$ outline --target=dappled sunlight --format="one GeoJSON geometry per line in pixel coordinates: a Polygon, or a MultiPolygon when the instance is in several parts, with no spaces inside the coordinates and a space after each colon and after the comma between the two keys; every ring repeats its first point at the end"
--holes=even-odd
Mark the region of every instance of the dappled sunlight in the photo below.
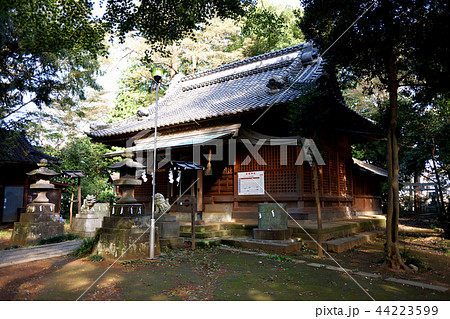
{"type": "Polygon", "coordinates": [[[250,289],[249,291],[248,289],[248,296],[249,296],[251,300],[260,301],[269,301],[274,300],[268,294],[268,292],[262,292],[258,290],[254,289],[250,289]]]}
{"type": "Polygon", "coordinates": [[[401,285],[393,286],[384,284],[380,284],[380,286],[383,290],[387,292],[391,292],[401,294],[405,293],[404,292],[404,290],[401,285]]]}

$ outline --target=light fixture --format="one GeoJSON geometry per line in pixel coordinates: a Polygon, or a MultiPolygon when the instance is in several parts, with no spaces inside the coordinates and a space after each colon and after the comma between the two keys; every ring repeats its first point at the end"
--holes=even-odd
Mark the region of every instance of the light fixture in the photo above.
{"type": "Polygon", "coordinates": [[[152,73],[153,79],[154,79],[156,83],[160,83],[160,82],[162,78],[163,73],[163,69],[160,67],[155,67],[152,69],[152,73]]]}

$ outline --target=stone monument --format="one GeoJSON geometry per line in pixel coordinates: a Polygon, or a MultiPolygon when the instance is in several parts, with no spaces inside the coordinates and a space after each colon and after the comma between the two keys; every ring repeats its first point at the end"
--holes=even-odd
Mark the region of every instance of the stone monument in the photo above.
{"type": "Polygon", "coordinates": [[[40,239],[60,235],[64,233],[64,224],[60,220],[60,216],[56,209],[55,204],[51,203],[47,197],[47,191],[54,189],[54,185],[50,183],[49,179],[60,174],[48,168],[48,163],[46,159],[42,159],[38,165],[39,168],[27,174],[28,176],[37,178],[37,182],[30,185],[30,190],[37,190],[37,197],[30,203],[26,206],[26,212],[21,214],[19,221],[15,223],[11,240],[11,244],[22,246],[26,246],[34,244],[40,239]]]}
{"type": "Polygon", "coordinates": [[[170,245],[174,248],[181,247],[184,241],[182,237],[180,237],[180,227],[179,222],[176,221],[176,216],[169,215],[170,205],[167,198],[165,200],[163,195],[159,193],[155,193],[155,214],[156,224],[158,228],[161,246],[166,246],[170,245]]]}
{"type": "MultiPolygon", "coordinates": [[[[121,197],[114,203],[110,209],[110,216],[104,217],[102,227],[97,229],[96,235],[97,241],[95,252],[101,255],[107,259],[117,259],[126,260],[144,258],[149,257],[149,231],[151,216],[146,215],[144,206],[138,202],[134,197],[134,187],[143,183],[137,178],[138,172],[144,170],[145,166],[133,160],[128,154],[125,160],[107,167],[111,169],[118,170],[121,177],[113,182],[114,186],[119,186],[121,197]]],[[[156,227],[155,254],[160,254],[158,235],[156,227]]]]}
{"type": "Polygon", "coordinates": [[[253,229],[253,239],[274,240],[288,240],[291,236],[290,232],[288,228],[287,217],[286,210],[287,212],[287,204],[265,203],[263,204],[259,203],[258,206],[258,228],[253,229]]]}
{"type": "Polygon", "coordinates": [[[87,195],[81,207],[81,211],[77,214],[73,220],[72,225],[72,231],[77,234],[83,237],[92,237],[95,235],[96,229],[101,227],[104,216],[109,216],[109,203],[97,203],[94,195],[87,195]]]}

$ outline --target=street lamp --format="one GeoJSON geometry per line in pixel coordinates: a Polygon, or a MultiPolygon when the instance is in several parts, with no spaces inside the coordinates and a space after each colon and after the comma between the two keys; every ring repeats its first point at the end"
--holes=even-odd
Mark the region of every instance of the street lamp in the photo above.
{"type": "Polygon", "coordinates": [[[159,93],[161,78],[162,80],[163,69],[158,67],[152,68],[152,74],[153,78],[157,85],[156,92],[155,109],[154,132],[154,144],[153,161],[152,196],[152,213],[151,217],[150,238],[150,254],[149,258],[154,259],[155,230],[155,202],[156,180],[156,167],[157,138],[158,114],[158,93],[159,93]]]}

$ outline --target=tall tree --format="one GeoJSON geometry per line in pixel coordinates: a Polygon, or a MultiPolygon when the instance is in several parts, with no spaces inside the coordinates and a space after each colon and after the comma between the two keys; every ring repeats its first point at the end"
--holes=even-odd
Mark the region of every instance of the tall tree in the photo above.
{"type": "Polygon", "coordinates": [[[297,26],[298,20],[294,12],[301,14],[301,11],[296,11],[289,7],[282,8],[267,4],[261,0],[257,6],[252,7],[247,13],[243,20],[241,38],[241,43],[243,47],[243,52],[246,57],[251,57],[304,42],[304,38],[302,32],[297,26]]]}
{"type": "MultiPolygon", "coordinates": [[[[73,107],[76,100],[85,98],[85,87],[99,88],[95,81],[98,69],[98,56],[106,54],[103,42],[105,33],[102,24],[91,16],[92,4],[89,0],[0,0],[0,125],[4,125],[6,121],[10,121],[13,114],[34,104],[38,106],[49,105],[54,101],[73,107]]],[[[16,116],[15,121],[21,119],[16,116]]],[[[22,118],[26,118],[26,112],[22,118]]]]}
{"type": "Polygon", "coordinates": [[[399,201],[398,115],[399,113],[398,98],[399,89],[404,85],[415,89],[415,94],[418,98],[420,93],[425,98],[429,98],[438,92],[446,91],[449,78],[449,63],[446,55],[449,51],[449,42],[443,40],[449,33],[450,10],[445,0],[421,0],[413,1],[407,0],[379,1],[349,0],[334,2],[319,0],[301,0],[305,12],[299,25],[307,38],[315,41],[326,54],[330,68],[344,69],[346,74],[366,81],[378,79],[389,96],[389,118],[387,134],[388,200],[387,211],[386,248],[387,266],[396,269],[409,269],[400,256],[398,235],[399,201]]]}
{"type": "Polygon", "coordinates": [[[176,1],[154,0],[144,0],[140,1],[128,0],[109,0],[107,4],[105,17],[112,31],[122,39],[130,32],[134,32],[146,39],[151,45],[152,49],[158,49],[163,52],[164,47],[187,36],[201,24],[216,16],[223,18],[233,18],[244,15],[246,8],[251,5],[253,1],[249,0],[180,0],[176,1]]]}

